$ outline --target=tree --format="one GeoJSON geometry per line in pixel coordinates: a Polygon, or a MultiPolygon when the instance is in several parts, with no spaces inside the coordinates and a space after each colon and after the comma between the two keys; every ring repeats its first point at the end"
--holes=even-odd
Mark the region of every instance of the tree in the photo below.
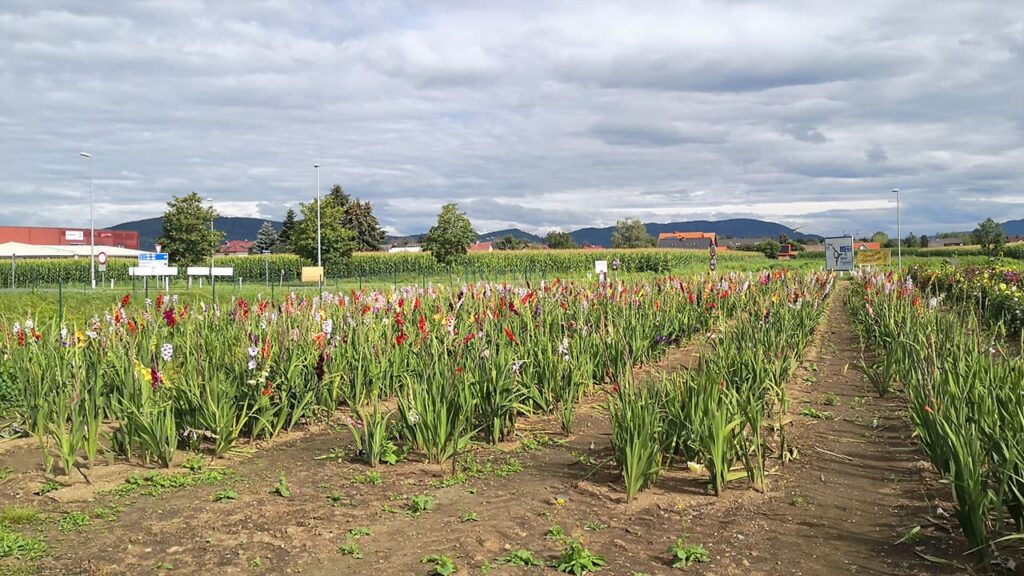
{"type": "Polygon", "coordinates": [[[879,243],[880,246],[884,246],[889,240],[889,236],[885,232],[877,231],[870,237],[870,241],[879,243]]]}
{"type": "Polygon", "coordinates": [[[646,227],[639,219],[633,218],[628,218],[618,221],[612,236],[612,248],[640,248],[651,247],[655,245],[656,241],[653,236],[647,233],[646,227]]]}
{"type": "Polygon", "coordinates": [[[755,249],[763,254],[770,259],[777,259],[779,253],[781,249],[781,245],[777,241],[769,239],[769,240],[756,244],[755,249]]]}
{"type": "Polygon", "coordinates": [[[339,184],[334,184],[328,194],[326,199],[334,201],[339,206],[343,209],[347,208],[352,198],[345,192],[339,184]]]}
{"type": "Polygon", "coordinates": [[[278,239],[278,235],[272,224],[268,221],[264,221],[259,230],[255,242],[249,249],[250,254],[260,254],[271,251],[277,243],[278,239]]]}
{"type": "Polygon", "coordinates": [[[577,248],[577,245],[569,233],[551,230],[546,236],[546,245],[552,249],[572,249],[577,248]]]}
{"type": "Polygon", "coordinates": [[[356,234],[356,251],[375,251],[380,250],[385,234],[373,212],[372,206],[369,201],[362,201],[356,200],[348,202],[344,209],[343,226],[356,234]]]}
{"type": "Polygon", "coordinates": [[[455,263],[466,253],[469,247],[476,239],[477,235],[465,213],[458,212],[457,203],[448,203],[443,206],[438,216],[437,224],[431,228],[422,243],[425,249],[430,251],[438,263],[446,266],[455,263]]]}
{"type": "Polygon", "coordinates": [[[991,218],[988,218],[980,223],[976,229],[972,232],[972,236],[975,243],[981,246],[983,253],[995,255],[1006,242],[1005,231],[1002,225],[991,218]]]}
{"type": "Polygon", "coordinates": [[[277,242],[273,250],[276,252],[289,252],[293,251],[292,245],[292,240],[296,224],[296,215],[294,209],[289,208],[287,212],[281,228],[277,235],[277,242]]]}
{"type": "Polygon", "coordinates": [[[918,247],[918,240],[916,236],[913,232],[910,232],[904,242],[902,247],[910,248],[914,248],[918,247]]]}
{"type": "Polygon", "coordinates": [[[918,240],[918,244],[920,248],[927,248],[928,246],[928,237],[925,235],[921,235],[918,240]]]}
{"type": "MultiPolygon", "coordinates": [[[[323,265],[327,271],[336,271],[350,257],[356,246],[355,233],[343,227],[344,210],[333,199],[325,198],[321,200],[320,212],[321,220],[321,248],[323,265]]],[[[296,225],[291,243],[296,253],[300,256],[313,262],[317,262],[317,208],[315,199],[311,202],[301,204],[302,219],[296,225]]]]}
{"type": "Polygon", "coordinates": [[[497,250],[518,250],[526,248],[529,244],[524,240],[520,239],[510,234],[508,234],[494,243],[493,248],[497,250]]]}
{"type": "Polygon", "coordinates": [[[216,211],[211,207],[204,206],[204,201],[198,194],[193,192],[183,197],[174,197],[168,204],[168,210],[164,213],[162,235],[159,241],[163,246],[174,266],[183,267],[194,266],[208,260],[222,240],[223,234],[212,229],[212,224],[217,215],[216,211]]]}

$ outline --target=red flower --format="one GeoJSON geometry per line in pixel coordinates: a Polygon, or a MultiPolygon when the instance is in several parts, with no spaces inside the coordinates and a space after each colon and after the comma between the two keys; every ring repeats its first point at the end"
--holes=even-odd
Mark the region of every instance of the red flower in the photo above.
{"type": "Polygon", "coordinates": [[[418,322],[418,327],[420,332],[424,337],[428,334],[425,317],[421,315],[418,322]]]}
{"type": "Polygon", "coordinates": [[[163,308],[162,307],[163,301],[163,294],[159,293],[157,297],[156,303],[156,307],[159,309],[163,308]]]}
{"type": "Polygon", "coordinates": [[[129,319],[127,324],[129,329],[130,333],[134,334],[136,333],[137,329],[135,322],[129,319]]]}
{"type": "Polygon", "coordinates": [[[419,297],[417,296],[414,301],[413,310],[415,311],[419,310],[421,306],[421,302],[419,297]]]}
{"type": "Polygon", "coordinates": [[[26,340],[25,333],[23,330],[19,330],[18,335],[17,333],[18,345],[20,346],[24,346],[26,340]]]}
{"type": "Polygon", "coordinates": [[[127,292],[121,300],[120,308],[125,308],[128,306],[131,294],[127,292]]]}
{"type": "Polygon", "coordinates": [[[173,308],[168,308],[163,314],[165,322],[167,326],[172,328],[176,325],[177,321],[174,314],[173,308]]]}
{"type": "Polygon", "coordinates": [[[619,392],[619,383],[615,382],[612,387],[611,389],[611,393],[614,394],[618,394],[619,392]]]}
{"type": "Polygon", "coordinates": [[[461,367],[456,367],[455,372],[457,374],[462,374],[463,372],[463,368],[461,367]]]}
{"type": "Polygon", "coordinates": [[[688,300],[690,304],[694,304],[695,302],[695,296],[693,292],[690,292],[688,295],[688,300]]]}
{"type": "Polygon", "coordinates": [[[396,336],[395,341],[397,346],[401,346],[407,339],[407,335],[403,332],[401,333],[400,333],[396,336]]]}
{"type": "Polygon", "coordinates": [[[32,330],[32,334],[33,338],[37,341],[41,340],[42,335],[33,328],[32,330]]]}
{"type": "Polygon", "coordinates": [[[476,333],[471,333],[464,337],[463,340],[463,345],[468,344],[475,339],[476,335],[476,333]]]}
{"type": "Polygon", "coordinates": [[[265,388],[261,391],[261,395],[265,397],[269,397],[272,393],[273,383],[268,380],[265,384],[265,388]]]}
{"type": "Polygon", "coordinates": [[[511,342],[516,343],[517,341],[516,337],[508,327],[504,327],[504,332],[506,336],[511,342]]]}
{"type": "Polygon", "coordinates": [[[404,320],[402,313],[400,311],[395,313],[394,318],[395,323],[400,327],[398,328],[403,328],[405,323],[404,320]]]}

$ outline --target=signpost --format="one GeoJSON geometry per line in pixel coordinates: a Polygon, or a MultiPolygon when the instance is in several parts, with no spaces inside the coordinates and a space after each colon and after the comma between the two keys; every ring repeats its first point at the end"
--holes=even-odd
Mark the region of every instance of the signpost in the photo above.
{"type": "Polygon", "coordinates": [[[322,282],[324,275],[324,268],[317,266],[312,267],[304,266],[301,270],[301,282],[322,282]]]}
{"type": "Polygon", "coordinates": [[[107,258],[107,254],[102,251],[98,253],[96,260],[98,265],[98,270],[102,276],[102,282],[106,283],[105,282],[105,277],[107,258]]]}
{"type": "Polygon", "coordinates": [[[600,284],[603,286],[607,282],[608,262],[605,260],[596,260],[595,263],[595,271],[598,275],[600,284]]]}
{"type": "Polygon", "coordinates": [[[871,249],[869,250],[862,250],[856,251],[855,261],[858,266],[867,265],[891,265],[892,261],[890,249],[871,249]]]}
{"type": "Polygon", "coordinates": [[[709,262],[709,268],[711,272],[715,272],[717,268],[717,246],[714,240],[712,240],[709,245],[709,253],[710,257],[709,262]]]}
{"type": "Polygon", "coordinates": [[[826,262],[826,270],[831,271],[853,271],[855,263],[854,258],[853,240],[852,236],[845,236],[841,237],[825,238],[824,247],[826,262]]]}
{"type": "Polygon", "coordinates": [[[148,296],[148,277],[162,277],[166,278],[177,275],[178,268],[169,266],[169,254],[160,252],[150,253],[143,252],[138,255],[138,261],[137,266],[129,268],[129,275],[132,277],[143,277],[147,298],[148,296]]]}

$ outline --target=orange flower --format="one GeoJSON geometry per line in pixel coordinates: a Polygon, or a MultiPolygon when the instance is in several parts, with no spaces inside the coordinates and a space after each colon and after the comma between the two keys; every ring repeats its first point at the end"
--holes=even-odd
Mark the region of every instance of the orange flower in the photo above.
{"type": "Polygon", "coordinates": [[[516,343],[517,341],[516,337],[508,327],[504,327],[504,332],[506,336],[511,342],[516,343]]]}

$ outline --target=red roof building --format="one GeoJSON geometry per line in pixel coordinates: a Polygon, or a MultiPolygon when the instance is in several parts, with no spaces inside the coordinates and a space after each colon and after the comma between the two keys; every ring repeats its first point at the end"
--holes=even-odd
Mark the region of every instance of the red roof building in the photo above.
{"type": "Polygon", "coordinates": [[[219,248],[219,253],[223,255],[240,256],[248,255],[251,248],[256,242],[233,240],[225,243],[219,248]]]}
{"type": "Polygon", "coordinates": [[[469,246],[468,251],[471,252],[493,252],[493,244],[490,242],[478,242],[469,246]]]}

